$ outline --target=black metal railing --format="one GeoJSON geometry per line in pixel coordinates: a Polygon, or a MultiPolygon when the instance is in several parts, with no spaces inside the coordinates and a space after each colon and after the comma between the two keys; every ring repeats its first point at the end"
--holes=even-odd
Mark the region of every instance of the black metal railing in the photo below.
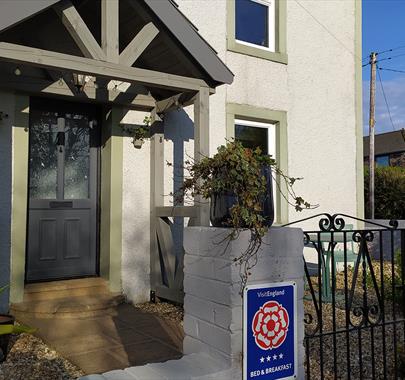
{"type": "Polygon", "coordinates": [[[397,221],[392,221],[387,225],[363,220],[342,214],[321,214],[288,225],[309,221],[315,218],[319,219],[319,229],[304,232],[304,255],[306,282],[304,293],[305,325],[305,336],[304,340],[306,356],[305,368],[307,379],[392,379],[405,378],[405,298],[404,285],[405,263],[405,229],[399,229],[397,221]]]}

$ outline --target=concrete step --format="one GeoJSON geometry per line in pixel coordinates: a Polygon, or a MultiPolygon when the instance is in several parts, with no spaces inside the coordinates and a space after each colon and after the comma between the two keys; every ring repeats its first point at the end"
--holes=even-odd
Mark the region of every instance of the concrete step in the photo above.
{"type": "Polygon", "coordinates": [[[58,299],[52,299],[48,301],[30,301],[11,305],[11,312],[19,319],[23,320],[28,316],[39,318],[82,318],[93,317],[106,314],[113,310],[118,305],[124,302],[124,297],[119,294],[113,294],[109,295],[77,296],[58,299]]]}
{"type": "Polygon", "coordinates": [[[103,375],[88,375],[78,380],[237,380],[232,378],[232,372],[226,363],[217,360],[205,353],[196,353],[184,356],[178,360],[172,360],[162,363],[146,364],[148,365],[127,368],[124,370],[116,370],[104,373],[103,375]]]}
{"type": "Polygon", "coordinates": [[[109,294],[107,283],[104,279],[98,278],[86,278],[84,279],[79,279],[47,282],[30,284],[26,284],[24,291],[24,302],[36,301],[43,300],[58,299],[73,296],[87,296],[97,294],[109,294]]]}

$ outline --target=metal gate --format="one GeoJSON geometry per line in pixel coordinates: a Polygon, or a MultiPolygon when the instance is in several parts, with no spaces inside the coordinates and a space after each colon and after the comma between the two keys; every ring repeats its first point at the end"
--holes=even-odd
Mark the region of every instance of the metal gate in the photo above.
{"type": "Polygon", "coordinates": [[[399,229],[397,221],[392,221],[387,225],[362,220],[342,214],[322,214],[304,220],[319,218],[319,229],[304,232],[305,249],[304,254],[306,281],[304,293],[305,325],[305,336],[304,340],[306,356],[305,367],[307,379],[392,379],[405,378],[405,324],[404,313],[405,229],[399,229]]]}

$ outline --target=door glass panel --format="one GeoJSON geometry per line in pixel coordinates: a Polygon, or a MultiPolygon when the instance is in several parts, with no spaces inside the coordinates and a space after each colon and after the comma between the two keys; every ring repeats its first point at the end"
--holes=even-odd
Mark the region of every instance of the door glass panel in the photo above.
{"type": "Polygon", "coordinates": [[[76,114],[66,114],[65,125],[65,152],[64,187],[64,199],[85,199],[89,198],[90,155],[90,131],[88,118],[82,115],[76,114]]]}
{"type": "Polygon", "coordinates": [[[30,115],[31,119],[30,136],[30,182],[29,184],[30,198],[35,199],[57,199],[57,150],[56,141],[58,129],[57,124],[57,115],[51,112],[37,111],[33,110],[30,115]]]}

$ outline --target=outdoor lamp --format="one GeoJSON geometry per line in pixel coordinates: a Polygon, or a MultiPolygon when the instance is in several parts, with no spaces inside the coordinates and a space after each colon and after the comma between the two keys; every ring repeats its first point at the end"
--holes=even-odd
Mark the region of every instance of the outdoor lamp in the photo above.
{"type": "Polygon", "coordinates": [[[73,73],[73,82],[78,91],[78,92],[82,92],[87,82],[87,76],[83,74],[73,73]]]}

